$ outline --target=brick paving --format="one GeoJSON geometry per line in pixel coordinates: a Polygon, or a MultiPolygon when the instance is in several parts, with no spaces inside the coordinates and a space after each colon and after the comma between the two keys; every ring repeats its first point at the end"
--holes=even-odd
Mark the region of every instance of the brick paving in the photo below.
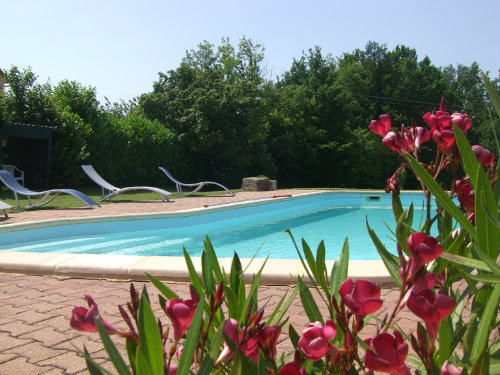
{"type": "MultiPolygon", "coordinates": [[[[11,273],[0,273],[0,374],[5,375],[31,374],[36,375],[51,375],[55,374],[74,375],[87,374],[84,358],[79,357],[78,350],[85,346],[95,360],[108,370],[115,372],[107,357],[97,334],[84,333],[73,330],[68,323],[74,306],[87,306],[83,297],[85,293],[91,294],[98,305],[103,318],[118,328],[126,329],[117,307],[118,303],[123,304],[127,302],[129,297],[130,280],[119,280],[61,277],[41,275],[27,275],[11,273]]],[[[120,215],[143,213],[168,212],[193,208],[203,208],[203,204],[273,195],[268,192],[238,193],[236,197],[194,197],[176,200],[166,203],[157,202],[137,203],[120,203],[110,204],[94,210],[84,209],[45,210],[14,212],[3,223],[10,223],[61,218],[120,215]]],[[[278,302],[280,298],[290,287],[284,286],[261,286],[259,290],[259,306],[266,304],[268,313],[278,302]]],[[[299,333],[304,328],[308,321],[298,296],[289,309],[290,322],[299,333]]],[[[149,283],[142,281],[132,281],[139,291],[145,284],[149,292],[155,313],[167,326],[170,322],[159,306],[156,289],[149,283]]],[[[381,317],[392,310],[398,295],[397,291],[385,288],[382,293],[385,304],[379,315],[381,317]]],[[[189,295],[188,287],[186,283],[164,282],[168,287],[186,299],[189,295]]],[[[292,346],[288,338],[288,328],[281,334],[278,349],[285,352],[291,352],[292,346]]],[[[406,318],[398,322],[404,326],[406,331],[411,332],[415,323],[406,318]]],[[[313,290],[313,297],[318,301],[323,316],[327,317],[327,310],[313,290]]],[[[114,339],[122,355],[126,358],[123,340],[114,339]]],[[[287,190],[276,194],[297,194],[305,191],[287,190]]],[[[372,334],[376,331],[373,327],[366,327],[367,334],[372,334]]]]}

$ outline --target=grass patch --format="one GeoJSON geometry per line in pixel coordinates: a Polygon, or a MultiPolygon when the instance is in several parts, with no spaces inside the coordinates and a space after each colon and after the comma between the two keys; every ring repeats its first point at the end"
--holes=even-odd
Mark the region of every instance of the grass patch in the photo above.
{"type": "MultiPolygon", "coordinates": [[[[142,190],[132,191],[119,194],[110,201],[105,201],[98,203],[104,205],[122,202],[161,201],[159,194],[142,190]]],[[[29,209],[30,211],[35,210],[57,209],[81,207],[88,207],[73,196],[66,194],[60,194],[52,201],[47,204],[40,207],[36,207],[29,209]]],[[[201,192],[185,197],[180,197],[174,193],[168,198],[176,200],[199,196],[213,196],[211,195],[224,196],[228,194],[222,190],[220,191],[211,191],[201,192]]],[[[0,190],[0,200],[15,207],[17,206],[13,193],[9,190],[5,191],[2,187],[0,190]]],[[[101,197],[101,190],[90,187],[84,187],[77,189],[90,197],[97,202],[101,197]]],[[[28,205],[28,199],[24,196],[18,195],[19,201],[21,207],[28,205]]],[[[19,212],[28,210],[10,209],[8,212],[19,212]]],[[[31,199],[32,203],[36,202],[41,196],[36,196],[31,199]]],[[[171,190],[166,191],[175,192],[175,188],[171,190]]],[[[237,189],[232,191],[236,192],[241,191],[237,189]]]]}

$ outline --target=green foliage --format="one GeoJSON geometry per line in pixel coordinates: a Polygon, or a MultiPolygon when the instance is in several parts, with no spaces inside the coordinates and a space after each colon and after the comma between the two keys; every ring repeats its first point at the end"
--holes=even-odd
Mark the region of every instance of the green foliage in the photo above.
{"type": "MultiPolygon", "coordinates": [[[[0,127],[7,121],[51,126],[55,128],[50,173],[51,186],[91,184],[78,166],[88,162],[115,185],[160,185],[166,179],[156,170],[159,165],[165,166],[181,179],[187,181],[216,180],[230,187],[239,186],[243,177],[263,174],[278,179],[280,187],[314,186],[370,188],[383,188],[385,180],[397,166],[398,161],[367,128],[370,121],[383,113],[390,113],[394,122],[410,125],[413,118],[421,126],[421,114],[431,110],[444,93],[451,112],[468,112],[474,121],[468,136],[472,144],[480,144],[490,150],[496,150],[494,133],[488,113],[493,107],[482,82],[479,64],[435,67],[427,56],[420,60],[415,50],[403,45],[388,51],[386,45],[371,41],[364,47],[335,58],[324,54],[317,45],[292,62],[290,69],[274,80],[269,79],[265,67],[264,47],[246,38],[241,39],[236,47],[225,37],[217,47],[206,41],[188,52],[176,69],[160,73],[150,92],[128,102],[98,104],[95,88],[85,87],[74,81],[65,80],[52,87],[50,83],[37,84],[37,76],[29,69],[22,71],[15,67],[5,71],[10,87],[0,98],[0,127]]],[[[403,172],[399,180],[403,188],[419,188],[416,179],[403,172]]],[[[424,145],[420,154],[425,157],[433,153],[435,148],[424,145]]],[[[498,91],[498,80],[491,86],[498,91]]]]}

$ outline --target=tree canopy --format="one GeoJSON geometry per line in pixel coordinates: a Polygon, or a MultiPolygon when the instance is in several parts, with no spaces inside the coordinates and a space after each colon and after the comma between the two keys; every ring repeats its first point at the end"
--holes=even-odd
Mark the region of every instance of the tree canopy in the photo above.
{"type": "Polygon", "coordinates": [[[157,166],[162,165],[184,180],[215,180],[232,187],[239,187],[244,176],[263,175],[278,179],[279,187],[327,187],[382,188],[398,161],[380,142],[380,138],[368,131],[369,121],[386,112],[393,120],[393,126],[410,125],[413,119],[421,126],[423,113],[437,110],[441,97],[445,96],[449,112],[465,112],[474,120],[470,135],[471,142],[496,150],[489,112],[491,106],[481,79],[479,64],[435,67],[427,56],[420,60],[415,49],[400,45],[389,51],[386,45],[374,42],[338,57],[324,54],[320,46],[313,47],[292,61],[290,69],[274,79],[267,77],[263,46],[243,37],[236,48],[225,37],[217,47],[205,40],[194,50],[188,51],[176,69],[159,73],[151,91],[129,102],[99,104],[94,87],[84,87],[75,81],[63,81],[55,85],[37,83],[37,76],[29,68],[22,71],[15,67],[5,70],[10,87],[0,98],[0,123],[11,121],[55,126],[51,181],[56,184],[84,183],[78,165],[90,162],[117,184],[158,184],[157,166]],[[373,163],[381,158],[385,163],[373,163]]]}

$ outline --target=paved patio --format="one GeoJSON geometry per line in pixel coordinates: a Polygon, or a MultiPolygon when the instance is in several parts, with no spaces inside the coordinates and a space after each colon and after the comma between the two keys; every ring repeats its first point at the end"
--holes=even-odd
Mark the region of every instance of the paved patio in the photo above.
{"type": "MultiPolygon", "coordinates": [[[[127,303],[130,280],[71,277],[38,274],[0,273],[0,300],[2,304],[0,311],[0,375],[33,374],[87,374],[84,360],[78,356],[78,350],[86,346],[92,357],[109,370],[114,371],[96,334],[81,333],[70,328],[69,321],[73,307],[86,305],[82,294],[91,294],[98,305],[101,315],[109,322],[120,328],[126,329],[116,305],[127,303]]],[[[99,217],[148,213],[161,213],[195,209],[204,209],[204,205],[224,201],[266,197],[272,196],[275,192],[242,192],[233,197],[193,197],[175,200],[168,203],[155,202],[125,203],[114,203],[92,210],[85,208],[57,210],[43,210],[12,213],[3,223],[16,223],[32,221],[64,219],[83,217],[99,217]]],[[[260,287],[259,306],[267,302],[266,312],[270,313],[289,286],[264,285],[260,287]]],[[[290,322],[299,333],[308,322],[297,296],[289,310],[290,322]]],[[[384,306],[378,315],[382,317],[391,311],[398,297],[398,291],[384,287],[383,292],[384,306]]],[[[158,306],[156,289],[149,283],[142,281],[133,281],[139,291],[145,283],[152,300],[155,313],[166,323],[170,322],[158,306]]],[[[399,323],[406,331],[411,332],[416,323],[413,315],[403,311],[399,316],[399,323]]],[[[167,285],[182,297],[189,297],[187,283],[166,281],[167,285]]],[[[288,339],[288,332],[286,328],[280,337],[279,349],[287,352],[291,352],[291,345],[288,339]]],[[[295,195],[312,191],[283,190],[275,193],[295,195]]],[[[363,332],[368,337],[375,333],[375,326],[367,326],[363,332]]],[[[124,354],[124,347],[121,339],[115,339],[119,348],[124,354]]],[[[323,315],[327,317],[326,308],[322,308],[323,315]]],[[[319,298],[313,293],[321,307],[319,298]]]]}

